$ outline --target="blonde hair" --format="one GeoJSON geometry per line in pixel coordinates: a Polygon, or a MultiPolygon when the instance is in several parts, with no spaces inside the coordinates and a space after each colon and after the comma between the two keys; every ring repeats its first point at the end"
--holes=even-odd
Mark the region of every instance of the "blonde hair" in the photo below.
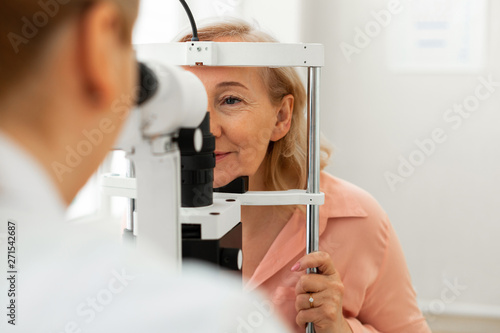
{"type": "MultiPolygon", "coordinates": [[[[289,94],[294,97],[294,102],[291,126],[287,134],[281,139],[275,142],[269,142],[268,151],[264,160],[265,180],[266,190],[272,190],[305,189],[307,180],[307,134],[305,114],[306,99],[307,95],[301,80],[295,68],[290,67],[272,68],[262,68],[262,76],[271,101],[275,105],[279,105],[284,97],[289,94]]],[[[255,29],[245,21],[239,20],[226,21],[214,23],[201,27],[198,31],[199,41],[211,41],[223,38],[230,38],[244,42],[276,42],[278,41],[266,33],[255,29]]],[[[331,150],[325,142],[321,143],[321,171],[325,168],[331,155],[331,150]]],[[[182,42],[191,40],[192,35],[188,34],[177,40],[182,42]]]]}
{"type": "Polygon", "coordinates": [[[8,91],[16,83],[25,78],[42,54],[48,38],[57,27],[65,20],[82,12],[94,4],[103,1],[110,1],[116,3],[122,12],[123,28],[122,34],[126,42],[130,42],[130,37],[138,7],[138,0],[4,0],[0,4],[0,97],[8,91]]]}

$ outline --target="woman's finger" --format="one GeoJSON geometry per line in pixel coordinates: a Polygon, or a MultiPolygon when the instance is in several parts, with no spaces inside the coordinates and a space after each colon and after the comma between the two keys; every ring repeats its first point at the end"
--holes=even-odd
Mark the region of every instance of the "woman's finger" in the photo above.
{"type": "Polygon", "coordinates": [[[323,304],[327,303],[329,299],[325,296],[325,293],[305,293],[307,294],[303,294],[297,295],[295,305],[296,311],[298,312],[302,310],[306,310],[308,309],[321,307],[323,304]]]}
{"type": "Polygon", "coordinates": [[[333,275],[312,274],[308,274],[300,277],[296,284],[296,288],[295,289],[296,295],[313,292],[317,293],[330,288],[333,287],[332,282],[337,281],[337,276],[333,275]]]}
{"type": "Polygon", "coordinates": [[[335,322],[340,319],[337,314],[339,312],[335,305],[329,304],[325,304],[320,307],[316,308],[312,308],[299,311],[296,317],[296,322],[300,327],[304,327],[308,323],[313,323],[317,331],[319,330],[323,331],[325,329],[333,327],[335,322]]]}
{"type": "Polygon", "coordinates": [[[304,327],[309,323],[314,323],[319,321],[322,319],[322,315],[319,311],[319,309],[317,309],[311,308],[313,309],[308,309],[299,311],[296,317],[296,322],[299,327],[304,327]]]}
{"type": "Polygon", "coordinates": [[[336,272],[335,268],[331,259],[328,253],[320,251],[314,252],[307,255],[300,259],[291,269],[293,271],[301,271],[305,270],[309,268],[318,268],[320,274],[329,275],[335,274],[336,272]]]}

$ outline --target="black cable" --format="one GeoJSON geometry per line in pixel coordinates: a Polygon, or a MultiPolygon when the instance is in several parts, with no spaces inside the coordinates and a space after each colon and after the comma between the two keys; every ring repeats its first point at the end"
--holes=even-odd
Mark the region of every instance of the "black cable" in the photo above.
{"type": "Polygon", "coordinates": [[[185,0],[179,0],[184,8],[189,18],[192,29],[192,37],[191,41],[199,41],[197,28],[196,23],[194,19],[193,15],[190,9],[185,0]]]}

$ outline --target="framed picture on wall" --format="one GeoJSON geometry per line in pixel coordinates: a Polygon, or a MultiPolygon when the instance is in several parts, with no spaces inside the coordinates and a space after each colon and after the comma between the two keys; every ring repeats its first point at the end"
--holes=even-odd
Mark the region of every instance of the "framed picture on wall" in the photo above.
{"type": "Polygon", "coordinates": [[[403,6],[401,13],[395,17],[388,28],[387,52],[388,66],[391,70],[398,72],[426,72],[475,73],[480,71],[484,68],[486,57],[488,11],[487,10],[488,0],[420,0],[416,1],[406,0],[401,2],[403,6]]]}

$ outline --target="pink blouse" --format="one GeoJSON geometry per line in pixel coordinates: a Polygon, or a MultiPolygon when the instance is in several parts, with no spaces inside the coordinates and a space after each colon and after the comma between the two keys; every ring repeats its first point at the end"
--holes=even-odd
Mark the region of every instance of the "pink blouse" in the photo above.
{"type": "MultiPolygon", "coordinates": [[[[322,172],[321,177],[321,191],[325,193],[325,204],[320,207],[320,250],[329,253],[345,287],[343,303],[343,312],[354,333],[370,332],[398,333],[429,333],[430,331],[422,314],[416,303],[416,294],[413,288],[401,246],[386,214],[372,196],[363,190],[347,182],[322,172]]],[[[266,292],[276,311],[281,314],[294,332],[305,332],[304,328],[299,328],[295,322],[295,286],[302,272],[290,272],[291,267],[305,254],[306,234],[306,216],[298,208],[273,243],[246,286],[247,291],[258,288],[266,292]]]]}

